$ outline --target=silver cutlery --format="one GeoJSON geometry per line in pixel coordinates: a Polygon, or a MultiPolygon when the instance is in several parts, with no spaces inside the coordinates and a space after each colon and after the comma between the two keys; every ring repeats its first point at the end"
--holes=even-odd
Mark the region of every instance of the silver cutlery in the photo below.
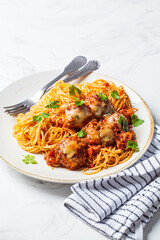
{"type": "Polygon", "coordinates": [[[36,104],[41,97],[50,89],[52,85],[64,76],[69,73],[74,73],[63,80],[65,82],[70,82],[70,81],[78,78],[92,72],[93,71],[97,70],[100,66],[99,62],[95,60],[90,61],[85,65],[86,61],[87,62],[86,58],[82,56],[78,56],[72,60],[70,64],[68,64],[62,73],[53,80],[47,84],[33,96],[17,104],[9,106],[4,107],[6,113],[10,114],[11,116],[15,116],[19,114],[20,113],[24,113],[30,110],[31,107],[36,104]],[[80,68],[81,68],[80,70],[76,71],[76,70],[80,68]],[[80,67],[84,66],[83,68],[80,67]]]}

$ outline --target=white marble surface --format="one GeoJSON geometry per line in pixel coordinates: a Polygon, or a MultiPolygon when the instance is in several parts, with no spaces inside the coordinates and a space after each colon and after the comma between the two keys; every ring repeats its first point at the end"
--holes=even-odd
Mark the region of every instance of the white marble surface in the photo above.
{"type": "MultiPolygon", "coordinates": [[[[142,96],[149,106],[153,114],[156,123],[159,124],[160,114],[159,108],[160,96],[160,0],[113,0],[31,0],[0,0],[0,91],[10,83],[20,78],[33,73],[48,70],[60,69],[74,57],[78,55],[84,55],[89,59],[96,59],[100,60],[101,64],[100,72],[111,76],[127,84],[134,89],[142,96]]],[[[54,184],[39,181],[24,176],[7,166],[1,161],[0,168],[0,240],[48,240],[52,239],[57,240],[82,239],[102,240],[107,238],[102,235],[81,222],[69,213],[63,206],[63,201],[70,193],[70,185],[54,184]]],[[[160,240],[160,213],[157,213],[145,230],[144,239],[153,240],[160,240]]]]}

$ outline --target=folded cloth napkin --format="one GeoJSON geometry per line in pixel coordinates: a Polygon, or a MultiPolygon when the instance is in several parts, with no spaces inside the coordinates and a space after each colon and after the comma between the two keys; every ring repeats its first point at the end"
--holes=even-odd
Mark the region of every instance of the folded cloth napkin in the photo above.
{"type": "Polygon", "coordinates": [[[64,205],[72,213],[80,219],[103,234],[113,239],[133,239],[139,240],[143,239],[143,229],[153,216],[160,206],[160,127],[155,126],[153,139],[147,151],[138,162],[130,168],[113,175],[96,180],[92,180],[74,184],[71,188],[73,193],[65,200],[64,205]]]}

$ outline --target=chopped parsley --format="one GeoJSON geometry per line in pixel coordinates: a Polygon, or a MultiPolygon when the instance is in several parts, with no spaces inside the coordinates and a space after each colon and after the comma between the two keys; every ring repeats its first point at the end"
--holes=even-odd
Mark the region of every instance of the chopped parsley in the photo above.
{"type": "Polygon", "coordinates": [[[78,133],[78,137],[81,138],[82,138],[88,134],[84,131],[83,130],[82,128],[78,133]]]}
{"type": "Polygon", "coordinates": [[[79,100],[78,98],[74,98],[75,102],[74,102],[76,106],[80,106],[85,103],[85,100],[79,100]]]}
{"type": "Polygon", "coordinates": [[[76,115],[76,118],[79,119],[79,117],[80,116],[76,115]]]}
{"type": "Polygon", "coordinates": [[[49,113],[44,113],[43,111],[43,113],[39,115],[33,116],[32,120],[34,123],[36,120],[38,125],[40,121],[41,122],[43,118],[48,118],[49,117],[49,113]]]}
{"type": "Polygon", "coordinates": [[[131,117],[131,119],[133,127],[136,127],[142,124],[144,121],[143,119],[139,119],[137,115],[136,114],[132,114],[131,117]]]}
{"type": "Polygon", "coordinates": [[[70,85],[69,88],[69,93],[71,96],[75,95],[76,92],[81,95],[83,94],[81,90],[74,85],[70,85]]]}
{"type": "Polygon", "coordinates": [[[44,107],[47,108],[59,108],[59,105],[56,104],[59,104],[59,101],[49,101],[49,103],[44,107]]]}
{"type": "Polygon", "coordinates": [[[107,99],[107,95],[102,93],[100,93],[96,95],[103,101],[106,101],[107,99]]]}
{"type": "Polygon", "coordinates": [[[44,112],[41,114],[43,118],[48,118],[49,117],[49,113],[44,113],[44,112]]]}
{"type": "Polygon", "coordinates": [[[42,116],[40,115],[35,115],[37,116],[33,116],[32,120],[33,122],[37,121],[37,124],[42,120],[42,116]]]}
{"type": "Polygon", "coordinates": [[[119,94],[117,91],[113,90],[110,94],[114,99],[120,99],[120,95],[119,94]]]}
{"type": "Polygon", "coordinates": [[[122,124],[123,129],[126,133],[128,129],[128,123],[126,119],[125,117],[124,119],[124,117],[120,115],[119,118],[118,122],[121,124],[122,124]]]}
{"type": "Polygon", "coordinates": [[[27,154],[29,155],[23,156],[25,158],[21,160],[26,164],[30,164],[29,163],[33,164],[37,164],[37,162],[35,160],[35,156],[31,155],[27,154]]]}
{"type": "Polygon", "coordinates": [[[135,151],[139,151],[139,148],[137,142],[129,140],[127,143],[128,143],[128,144],[127,148],[131,148],[137,150],[135,151]]]}

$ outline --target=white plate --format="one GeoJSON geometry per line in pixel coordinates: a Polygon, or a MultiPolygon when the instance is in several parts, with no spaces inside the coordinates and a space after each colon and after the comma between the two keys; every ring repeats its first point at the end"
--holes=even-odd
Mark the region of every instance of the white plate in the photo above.
{"type": "Polygon", "coordinates": [[[60,168],[50,169],[46,164],[41,154],[35,154],[35,157],[38,164],[29,164],[27,165],[22,162],[23,155],[29,154],[21,149],[18,145],[15,138],[12,135],[12,129],[15,122],[15,119],[4,113],[3,106],[15,104],[31,96],[48,82],[50,81],[60,73],[60,71],[50,71],[46,72],[39,73],[26,77],[15,82],[10,85],[0,93],[0,134],[1,132],[0,141],[0,157],[9,165],[20,172],[28,176],[35,178],[52,182],[69,183],[73,183],[85,180],[94,179],[102,177],[113,174],[127,168],[137,161],[144,153],[147,149],[151,141],[153,135],[153,131],[154,125],[152,116],[150,111],[148,107],[140,96],[134,91],[125,85],[107,76],[96,73],[91,74],[85,78],[77,80],[78,82],[82,81],[91,82],[98,79],[112,80],[117,86],[122,85],[129,96],[131,100],[133,106],[139,109],[137,113],[139,117],[146,121],[140,126],[134,129],[137,139],[140,150],[139,152],[135,152],[132,156],[127,162],[123,163],[111,168],[105,169],[98,173],[93,175],[85,175],[80,171],[71,171],[66,169],[60,168]]]}

